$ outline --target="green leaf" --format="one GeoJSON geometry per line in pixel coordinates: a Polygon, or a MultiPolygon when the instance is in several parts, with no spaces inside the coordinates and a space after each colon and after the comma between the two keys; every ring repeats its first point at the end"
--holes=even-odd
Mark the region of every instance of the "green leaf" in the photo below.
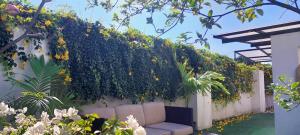
{"type": "Polygon", "coordinates": [[[261,9],[256,9],[256,12],[261,16],[263,16],[264,15],[264,11],[261,9]]]}
{"type": "Polygon", "coordinates": [[[92,131],[91,127],[85,127],[85,129],[84,127],[85,131],[92,131]]]}
{"type": "Polygon", "coordinates": [[[213,10],[209,10],[208,15],[210,18],[213,14],[213,10]]]}
{"type": "Polygon", "coordinates": [[[291,89],[296,89],[299,85],[300,83],[299,82],[295,82],[291,84],[291,89]]]}

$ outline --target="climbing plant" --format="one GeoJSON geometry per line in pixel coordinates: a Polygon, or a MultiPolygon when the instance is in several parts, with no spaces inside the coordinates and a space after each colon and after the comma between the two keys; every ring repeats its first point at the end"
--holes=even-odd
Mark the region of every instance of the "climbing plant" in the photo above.
{"type": "MultiPolygon", "coordinates": [[[[179,89],[179,85],[182,80],[176,62],[183,62],[187,60],[190,66],[195,73],[203,74],[207,71],[213,71],[222,74],[225,78],[223,82],[230,94],[226,94],[221,90],[213,90],[212,95],[213,100],[221,103],[225,103],[239,99],[240,93],[248,93],[252,91],[252,71],[259,68],[254,65],[248,65],[239,63],[228,57],[213,53],[207,50],[197,49],[192,46],[187,46],[181,43],[174,43],[170,41],[145,35],[138,31],[133,29],[123,32],[119,32],[112,28],[109,29],[102,26],[100,22],[91,23],[81,19],[71,12],[62,12],[54,13],[43,9],[33,30],[42,34],[42,38],[31,38],[25,39],[23,44],[6,51],[1,58],[1,63],[7,63],[8,67],[18,66],[16,59],[26,62],[30,52],[23,51],[29,43],[37,50],[46,51],[46,48],[42,48],[41,43],[42,39],[47,39],[49,50],[47,53],[56,63],[66,68],[59,73],[64,77],[64,83],[69,85],[69,90],[79,99],[89,101],[93,101],[101,99],[105,96],[109,96],[121,99],[129,99],[133,102],[140,102],[152,100],[159,98],[172,101],[182,96],[182,89],[179,89]],[[176,57],[173,56],[176,52],[176,57]]],[[[1,18],[5,21],[0,21],[0,47],[12,39],[13,28],[22,27],[22,22],[26,23],[32,16],[36,9],[29,5],[21,3],[15,3],[20,9],[20,14],[16,16],[10,16],[0,11],[1,18]]],[[[1,7],[5,7],[5,3],[1,2],[1,7]]]]}

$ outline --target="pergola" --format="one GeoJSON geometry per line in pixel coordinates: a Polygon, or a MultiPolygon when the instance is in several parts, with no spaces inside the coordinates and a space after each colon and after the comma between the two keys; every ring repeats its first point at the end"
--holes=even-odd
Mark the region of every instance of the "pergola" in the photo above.
{"type": "Polygon", "coordinates": [[[221,39],[222,43],[226,43],[237,42],[249,44],[251,45],[251,49],[243,50],[239,50],[235,51],[235,59],[237,55],[239,55],[245,57],[255,62],[271,62],[272,60],[271,43],[271,36],[276,35],[278,35],[288,33],[296,32],[300,31],[300,21],[297,21],[293,22],[275,25],[263,27],[240,31],[223,34],[213,36],[215,37],[213,38],[221,39]]]}

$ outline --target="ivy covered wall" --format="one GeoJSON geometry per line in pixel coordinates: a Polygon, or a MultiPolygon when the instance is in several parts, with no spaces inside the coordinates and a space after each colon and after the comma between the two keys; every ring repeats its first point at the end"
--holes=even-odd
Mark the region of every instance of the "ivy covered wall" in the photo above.
{"type": "MultiPolygon", "coordinates": [[[[49,53],[55,61],[66,68],[60,74],[65,76],[65,84],[69,86],[69,90],[80,99],[88,101],[94,101],[102,98],[105,96],[110,96],[122,99],[129,99],[136,102],[160,98],[172,101],[181,96],[181,92],[178,88],[181,81],[180,74],[176,65],[176,61],[181,62],[188,59],[190,67],[194,69],[195,73],[203,73],[206,71],[215,71],[222,74],[226,77],[224,83],[231,94],[227,95],[220,90],[213,90],[212,95],[213,100],[217,102],[224,103],[231,101],[238,100],[241,93],[245,92],[249,93],[252,89],[252,71],[256,69],[271,70],[263,65],[253,65],[249,66],[235,61],[228,57],[213,53],[207,50],[200,50],[193,47],[170,42],[169,40],[159,39],[145,35],[133,29],[130,29],[123,33],[117,32],[116,30],[104,28],[100,23],[90,23],[80,19],[73,14],[64,12],[54,13],[48,11],[44,11],[39,18],[38,24],[35,28],[35,31],[42,32],[48,40],[50,51],[49,53]]],[[[11,17],[0,23],[0,33],[1,35],[0,42],[2,46],[12,38],[10,32],[7,27],[14,27],[26,24],[25,20],[31,17],[33,8],[27,5],[22,5],[22,11],[17,22],[11,17]],[[7,25],[14,22],[14,25],[7,25]]],[[[19,51],[18,48],[13,48],[7,51],[1,61],[13,60],[13,54],[19,51]]],[[[40,41],[37,39],[29,39],[27,40],[40,41]]],[[[35,42],[37,47],[39,50],[38,42],[35,42]]],[[[22,59],[21,55],[17,58],[22,59]]]]}

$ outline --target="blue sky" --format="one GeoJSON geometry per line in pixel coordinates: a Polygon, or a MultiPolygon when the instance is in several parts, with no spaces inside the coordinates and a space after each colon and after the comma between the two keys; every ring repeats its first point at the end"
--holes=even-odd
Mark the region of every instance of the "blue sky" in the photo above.
{"type": "MultiPolygon", "coordinates": [[[[223,29],[215,28],[208,33],[207,37],[209,41],[211,48],[210,50],[233,58],[234,50],[247,49],[251,47],[246,44],[236,43],[222,44],[221,41],[212,37],[213,35],[242,30],[258,27],[266,26],[276,24],[289,22],[299,20],[300,16],[284,9],[272,6],[264,7],[264,16],[260,17],[253,21],[249,23],[242,23],[236,19],[237,18],[233,14],[226,16],[220,20],[219,24],[221,24],[223,29]]],[[[49,9],[54,10],[60,9],[67,6],[70,9],[74,10],[77,14],[79,16],[84,19],[88,19],[90,21],[99,21],[106,26],[110,26],[108,25],[111,24],[112,13],[107,13],[100,7],[90,9],[86,9],[87,5],[86,0],[52,0],[52,2],[47,4],[45,7],[49,9]]],[[[177,26],[166,34],[161,37],[164,38],[168,38],[176,42],[176,37],[181,33],[189,31],[194,33],[194,32],[198,31],[200,32],[204,30],[196,17],[188,16],[183,24],[177,26]]],[[[133,27],[139,30],[148,35],[155,35],[155,33],[152,26],[146,24],[145,16],[141,15],[134,18],[131,23],[131,27],[133,27]]],[[[29,0],[35,5],[39,4],[41,0],[29,0]]],[[[157,17],[155,21],[158,23],[164,19],[157,17]]],[[[197,49],[201,47],[200,45],[196,45],[197,49]]],[[[218,9],[215,10],[218,12],[218,9]]]]}

